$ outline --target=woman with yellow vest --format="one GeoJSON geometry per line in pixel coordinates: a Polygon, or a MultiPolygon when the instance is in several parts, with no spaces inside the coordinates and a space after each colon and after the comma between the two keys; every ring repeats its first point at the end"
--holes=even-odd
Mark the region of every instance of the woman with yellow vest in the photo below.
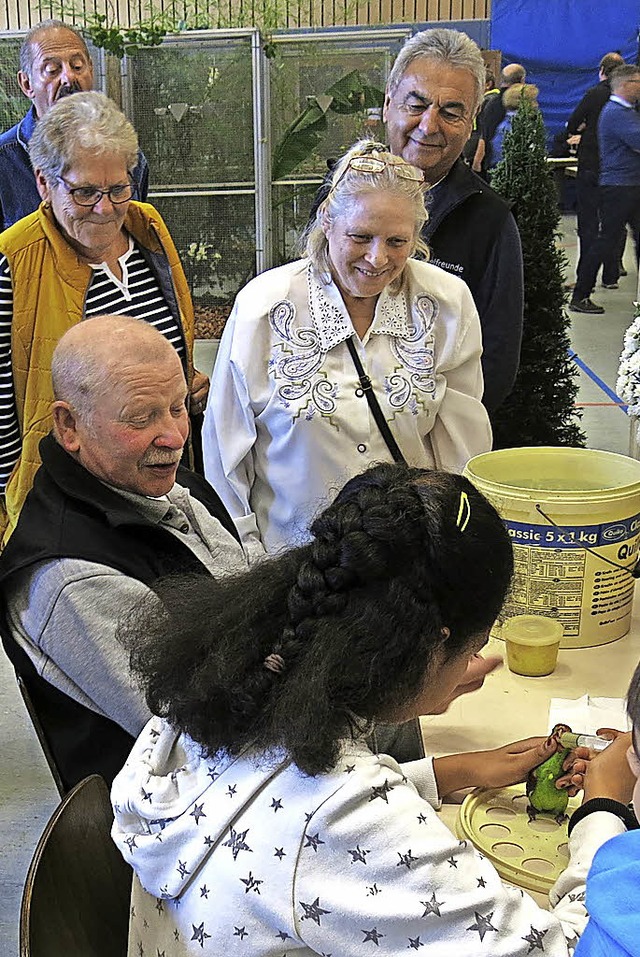
{"type": "Polygon", "coordinates": [[[151,323],[169,339],[182,359],[190,386],[190,411],[195,414],[203,412],[209,385],[207,377],[192,370],[193,309],[187,284],[175,246],[161,217],[152,206],[134,201],[131,174],[138,159],[138,140],[134,129],[117,107],[100,92],[77,93],[60,101],[39,120],[28,149],[42,201],[39,209],[0,234],[0,493],[4,493],[4,514],[0,515],[0,531],[4,539],[10,534],[39,464],[38,442],[51,428],[50,407],[53,400],[50,371],[52,353],[58,340],[68,328],[85,318],[96,315],[125,314],[151,323]]]}

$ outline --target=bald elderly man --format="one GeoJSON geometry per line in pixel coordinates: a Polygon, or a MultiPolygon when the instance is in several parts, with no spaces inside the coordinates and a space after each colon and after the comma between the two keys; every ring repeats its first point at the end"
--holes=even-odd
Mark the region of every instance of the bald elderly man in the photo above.
{"type": "MultiPolygon", "coordinates": [[[[168,341],[149,324],[122,316],[104,316],[79,322],[60,339],[53,356],[53,431],[40,442],[41,463],[14,532],[0,558],[0,590],[4,596],[3,642],[14,667],[25,679],[49,739],[65,788],[97,771],[109,782],[123,765],[135,738],[150,715],[145,703],[130,677],[127,654],[117,640],[117,622],[163,576],[173,572],[219,576],[246,569],[247,562],[235,529],[216,493],[203,478],[178,466],[188,432],[187,389],[179,357],[168,341]]],[[[377,730],[378,748],[399,758],[420,756],[412,730],[386,727],[377,730]]],[[[497,660],[476,657],[450,699],[479,687],[497,660]]]]}
{"type": "Polygon", "coordinates": [[[55,757],[68,788],[88,773],[99,772],[109,781],[124,762],[133,741],[150,715],[145,703],[129,676],[128,657],[116,638],[117,618],[148,592],[158,577],[175,572],[218,576],[246,568],[246,559],[233,524],[213,488],[201,477],[178,466],[188,434],[187,389],[179,356],[171,344],[149,324],[122,316],[104,316],[79,322],[60,339],[53,356],[53,431],[40,442],[42,462],[11,540],[0,557],[0,580],[5,601],[5,649],[45,711],[55,757]]]}

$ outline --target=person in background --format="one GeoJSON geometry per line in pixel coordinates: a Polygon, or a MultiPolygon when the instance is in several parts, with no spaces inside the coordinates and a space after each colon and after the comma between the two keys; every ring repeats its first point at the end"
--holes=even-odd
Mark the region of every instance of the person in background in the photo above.
{"type": "MultiPolygon", "coordinates": [[[[611,806],[610,810],[626,819],[628,831],[610,840],[599,849],[595,856],[587,878],[586,903],[589,915],[589,922],[575,952],[576,957],[637,957],[640,937],[640,908],[638,904],[638,888],[640,884],[640,830],[629,808],[611,806]]],[[[632,677],[627,697],[627,711],[633,727],[632,738],[626,755],[635,782],[631,801],[636,814],[640,808],[640,664],[632,677]]],[[[614,774],[613,768],[600,761],[589,773],[614,774]]]]}
{"type": "MultiPolygon", "coordinates": [[[[472,165],[476,152],[480,136],[480,128],[482,120],[482,115],[488,104],[495,97],[501,95],[501,91],[495,84],[495,77],[493,72],[488,67],[486,68],[485,91],[482,103],[474,121],[473,130],[463,150],[462,154],[468,165],[472,165]]],[[[482,170],[478,175],[483,175],[482,170]]]]}
{"type": "Polygon", "coordinates": [[[474,171],[480,174],[486,173],[488,169],[495,165],[495,160],[493,156],[493,140],[499,124],[504,120],[506,113],[503,96],[505,92],[512,86],[516,84],[524,84],[526,79],[526,70],[521,64],[513,63],[504,67],[501,73],[499,91],[501,95],[492,99],[483,112],[478,145],[472,164],[474,171]]]}
{"type": "MultiPolygon", "coordinates": [[[[437,709],[484,643],[509,587],[513,564],[510,540],[496,509],[465,479],[450,473],[382,464],[353,479],[312,525],[310,543],[263,562],[244,575],[212,584],[180,579],[132,613],[121,636],[154,714],[113,785],[114,841],[134,871],[128,955],[166,952],[181,957],[199,954],[321,955],[404,954],[413,949],[469,957],[482,953],[524,957],[542,944],[546,957],[566,957],[586,923],[584,884],[593,853],[609,838],[624,832],[633,779],[625,757],[630,735],[619,736],[586,770],[585,797],[606,799],[603,806],[588,801],[572,830],[567,867],[551,890],[551,913],[518,888],[503,883],[489,860],[449,831],[434,811],[443,795],[470,785],[497,787],[523,780],[527,772],[555,752],[555,739],[533,738],[493,750],[399,764],[367,747],[363,736],[376,722],[403,719],[437,709]]],[[[575,764],[560,785],[573,783],[575,764]]]]}
{"type": "Polygon", "coordinates": [[[601,111],[598,123],[598,137],[600,157],[599,193],[601,228],[597,241],[581,259],[570,305],[572,311],[590,314],[602,314],[606,309],[590,299],[600,265],[603,266],[602,283],[605,288],[616,288],[619,276],[620,238],[628,223],[632,231],[637,263],[640,252],[640,115],[635,108],[640,102],[640,66],[626,65],[615,68],[610,75],[611,96],[601,111]]]}
{"type": "Polygon", "coordinates": [[[162,219],[151,205],[135,202],[132,174],[138,156],[138,141],[133,127],[110,99],[95,91],[62,98],[39,120],[30,143],[30,155],[42,201],[39,209],[0,234],[0,493],[4,493],[4,514],[0,520],[1,531],[9,536],[39,464],[38,444],[51,429],[51,357],[57,341],[69,327],[92,315],[125,314],[147,321],[163,333],[177,350],[189,381],[191,413],[201,415],[208,390],[208,378],[192,369],[193,309],[188,286],[175,246],[162,219]]]}
{"type": "MultiPolygon", "coordinates": [[[[20,51],[20,68],[17,77],[21,90],[32,104],[27,116],[0,136],[0,231],[36,210],[41,200],[29,154],[29,145],[37,123],[57,101],[73,93],[92,90],[94,81],[93,66],[85,41],[77,30],[59,20],[46,20],[33,27],[24,38],[20,51]]],[[[143,154],[139,150],[136,164],[132,171],[132,178],[136,191],[135,199],[145,202],[147,197],[149,174],[148,164],[143,154]]]]}
{"type": "Polygon", "coordinates": [[[480,317],[483,344],[482,363],[484,382],[483,402],[490,415],[507,399],[518,371],[523,317],[523,270],[520,237],[508,204],[466,165],[461,155],[484,95],[486,70],[479,47],[463,32],[437,28],[421,31],[406,41],[392,68],[387,83],[383,115],[391,152],[422,170],[429,187],[429,217],[421,236],[431,249],[430,261],[467,282],[480,317]]]}
{"type": "Polygon", "coordinates": [[[491,448],[490,422],[482,405],[481,334],[474,302],[464,282],[412,256],[424,247],[420,238],[425,216],[423,172],[374,141],[360,141],[334,167],[331,187],[306,238],[306,258],[261,274],[240,291],[222,337],[203,428],[204,472],[226,505],[250,554],[271,553],[306,540],[310,521],[348,479],[370,463],[393,460],[398,453],[411,465],[461,470],[471,456],[491,448]],[[366,393],[372,394],[378,409],[371,407],[366,393]]]}
{"type": "Polygon", "coordinates": [[[2,593],[5,649],[34,699],[42,705],[46,735],[65,786],[70,788],[89,773],[99,773],[110,783],[150,715],[143,698],[131,679],[126,653],[115,637],[118,616],[151,590],[157,578],[176,571],[209,577],[246,569],[247,563],[233,525],[215,492],[202,477],[178,465],[190,430],[186,402],[188,393],[181,360],[171,343],[148,323],[124,316],[99,316],[74,325],[59,341],[52,356],[53,431],[39,442],[42,461],[11,538],[0,556],[0,589],[2,593]]]}
{"type": "Polygon", "coordinates": [[[492,157],[491,170],[503,159],[503,151],[505,134],[510,131],[513,119],[517,112],[521,99],[527,99],[537,110],[538,104],[537,99],[539,91],[537,86],[530,84],[512,84],[502,95],[503,105],[505,109],[505,116],[496,129],[492,143],[492,157]]]}
{"type": "MultiPolygon", "coordinates": [[[[599,64],[599,83],[587,90],[567,121],[566,134],[568,145],[577,149],[576,199],[577,203],[577,227],[580,246],[577,273],[581,268],[580,264],[587,252],[597,240],[600,226],[599,211],[599,173],[600,167],[597,128],[600,114],[611,93],[609,78],[612,71],[625,62],[619,53],[612,52],[604,55],[599,64]]],[[[624,248],[626,233],[621,234],[621,254],[624,248]]]]}

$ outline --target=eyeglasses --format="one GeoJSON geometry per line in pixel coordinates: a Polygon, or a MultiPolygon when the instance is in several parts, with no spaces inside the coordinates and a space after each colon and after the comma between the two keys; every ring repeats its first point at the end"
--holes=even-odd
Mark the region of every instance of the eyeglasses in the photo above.
{"type": "Polygon", "coordinates": [[[123,184],[116,184],[104,190],[91,186],[70,187],[62,177],[58,177],[58,181],[63,185],[65,189],[71,196],[76,205],[83,207],[92,207],[98,204],[106,194],[113,205],[123,204],[132,198],[134,193],[134,187],[131,183],[123,184]]]}
{"type": "Polygon", "coordinates": [[[423,171],[399,159],[384,159],[368,155],[353,156],[347,165],[331,187],[330,192],[334,191],[347,172],[351,169],[361,172],[378,174],[383,172],[387,167],[391,167],[399,178],[413,182],[420,183],[424,181],[424,175],[423,171]]]}

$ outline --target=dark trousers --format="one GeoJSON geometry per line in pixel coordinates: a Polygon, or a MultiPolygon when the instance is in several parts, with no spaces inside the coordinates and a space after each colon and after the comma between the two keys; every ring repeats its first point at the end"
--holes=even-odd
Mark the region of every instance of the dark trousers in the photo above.
{"type": "MultiPolygon", "coordinates": [[[[600,229],[600,188],[598,184],[598,174],[591,170],[579,171],[576,180],[577,226],[579,241],[579,257],[575,274],[579,275],[585,264],[584,260],[589,250],[593,248],[598,238],[600,229]]],[[[626,240],[626,230],[623,225],[618,242],[618,262],[622,261],[626,240]]],[[[618,276],[613,280],[604,280],[615,282],[618,276]]]]}
{"type": "Polygon", "coordinates": [[[597,240],[600,226],[598,196],[598,174],[590,169],[583,172],[579,170],[576,179],[577,226],[580,248],[580,257],[576,271],[580,272],[580,265],[588,250],[592,248],[597,240]]]}
{"type": "Polygon", "coordinates": [[[577,274],[577,280],[573,295],[573,300],[580,300],[589,297],[595,284],[599,266],[603,266],[602,282],[606,284],[615,283],[619,276],[619,264],[621,256],[621,236],[627,224],[631,227],[636,251],[636,259],[638,257],[640,230],[640,185],[636,186],[604,186],[599,188],[599,203],[601,227],[596,241],[580,257],[577,274]]]}

